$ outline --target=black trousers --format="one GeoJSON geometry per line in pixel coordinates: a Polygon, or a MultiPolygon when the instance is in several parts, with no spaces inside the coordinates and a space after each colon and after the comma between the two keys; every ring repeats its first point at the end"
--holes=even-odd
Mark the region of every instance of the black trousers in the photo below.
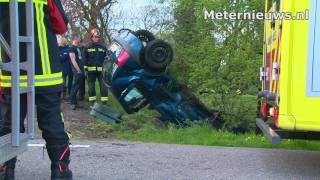
{"type": "Polygon", "coordinates": [[[83,80],[84,80],[84,75],[82,74],[74,73],[73,77],[73,81],[71,93],[70,98],[71,104],[78,105],[77,96],[78,93],[81,88],[83,80]]]}
{"type": "Polygon", "coordinates": [[[78,96],[80,100],[83,100],[85,96],[85,87],[86,81],[85,77],[81,79],[80,87],[78,96]]]}
{"type": "MultiPolygon", "coordinates": [[[[46,142],[49,146],[63,145],[68,143],[69,139],[67,134],[64,130],[64,123],[62,119],[62,115],[60,107],[61,102],[60,95],[60,91],[59,93],[37,94],[35,96],[36,110],[39,129],[42,131],[42,136],[46,142]]],[[[1,109],[0,130],[0,137],[11,132],[11,98],[9,94],[4,94],[3,99],[1,103],[1,109]]],[[[20,129],[22,133],[25,131],[24,122],[27,112],[27,98],[26,94],[20,95],[20,129]]]]}
{"type": "Polygon", "coordinates": [[[67,88],[68,92],[67,90],[69,97],[71,94],[73,80],[73,73],[71,70],[68,74],[68,83],[67,88]]]}
{"type": "Polygon", "coordinates": [[[68,74],[67,73],[63,73],[62,75],[63,79],[63,90],[66,90],[67,88],[67,80],[68,74]]]}
{"type": "Polygon", "coordinates": [[[104,102],[108,101],[108,90],[104,83],[103,82],[102,73],[98,72],[91,72],[89,73],[88,74],[87,80],[88,82],[88,87],[89,101],[94,102],[92,101],[96,101],[96,96],[95,83],[97,79],[99,83],[101,97],[101,101],[104,102]]]}

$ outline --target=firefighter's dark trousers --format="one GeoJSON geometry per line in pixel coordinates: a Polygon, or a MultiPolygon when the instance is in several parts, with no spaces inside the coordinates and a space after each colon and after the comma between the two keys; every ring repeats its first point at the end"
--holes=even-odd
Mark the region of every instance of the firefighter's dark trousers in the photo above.
{"type": "Polygon", "coordinates": [[[73,77],[73,81],[71,93],[70,98],[71,104],[78,105],[77,96],[78,92],[79,94],[80,96],[80,92],[79,92],[81,88],[84,78],[85,79],[83,74],[82,73],[78,74],[79,73],[74,73],[73,77]]]}
{"type": "MultiPolygon", "coordinates": [[[[52,146],[67,144],[69,140],[67,133],[64,130],[64,123],[62,119],[62,115],[60,107],[60,91],[59,93],[37,94],[35,96],[36,108],[38,124],[40,130],[42,130],[42,137],[46,140],[47,145],[52,146]]],[[[11,107],[10,96],[9,94],[5,94],[1,103],[1,108],[0,131],[0,136],[7,134],[11,132],[11,107]]],[[[21,132],[25,132],[24,121],[27,111],[27,98],[26,94],[20,95],[20,126],[21,132]]]]}
{"type": "Polygon", "coordinates": [[[101,98],[101,102],[104,103],[108,101],[108,90],[104,83],[103,82],[102,73],[100,72],[91,72],[89,73],[88,74],[87,80],[88,82],[88,87],[89,101],[92,102],[96,101],[97,100],[96,96],[95,83],[97,79],[98,79],[100,90],[101,98]]]}

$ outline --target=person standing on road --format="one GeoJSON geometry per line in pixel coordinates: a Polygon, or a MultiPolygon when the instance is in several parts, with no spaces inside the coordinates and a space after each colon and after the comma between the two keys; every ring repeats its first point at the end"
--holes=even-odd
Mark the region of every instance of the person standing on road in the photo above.
{"type": "MultiPolygon", "coordinates": [[[[64,34],[67,30],[67,19],[60,0],[33,0],[34,6],[34,33],[35,73],[34,79],[35,81],[35,98],[37,117],[39,127],[42,131],[42,135],[46,142],[46,147],[51,163],[51,179],[56,180],[61,179],[68,180],[72,180],[72,173],[69,169],[70,155],[69,138],[64,129],[64,124],[62,119],[60,106],[61,104],[61,95],[63,79],[62,76],[62,70],[57,41],[56,34],[64,34]]],[[[2,89],[1,113],[0,126],[0,136],[11,133],[11,79],[11,73],[2,69],[1,74],[1,80],[0,85],[2,89]]],[[[10,25],[9,0],[2,0],[0,3],[0,32],[9,43],[10,41],[10,25]]],[[[19,20],[20,36],[26,35],[26,20],[25,1],[19,1],[19,20]]],[[[17,159],[16,157],[4,163],[3,170],[5,180],[13,180],[15,167],[17,159]]],[[[21,132],[25,132],[24,121],[27,111],[27,93],[20,96],[20,128],[21,132]]],[[[26,47],[22,45],[20,49],[21,61],[26,60],[26,47]]],[[[10,59],[6,53],[2,53],[3,61],[10,62],[10,59]]],[[[21,71],[20,79],[27,79],[26,72],[21,71]]],[[[26,87],[26,84],[22,82],[19,86],[26,87]]]]}
{"type": "Polygon", "coordinates": [[[82,61],[82,57],[80,45],[80,35],[78,34],[74,34],[72,38],[72,46],[71,46],[69,55],[71,60],[71,64],[73,73],[73,81],[70,99],[71,103],[72,109],[75,110],[79,107],[77,99],[77,95],[81,87],[81,85],[85,77],[84,76],[84,67],[82,61]]]}
{"type": "Polygon", "coordinates": [[[98,29],[97,28],[93,28],[89,33],[89,37],[91,38],[91,42],[86,46],[85,47],[83,51],[83,55],[85,68],[87,72],[88,89],[89,99],[90,104],[93,105],[96,100],[97,100],[96,96],[95,83],[97,78],[99,82],[100,91],[101,95],[101,103],[106,104],[108,100],[108,90],[104,83],[103,84],[102,72],[102,68],[104,60],[106,56],[106,52],[107,52],[105,45],[102,44],[100,40],[100,33],[98,29]]]}

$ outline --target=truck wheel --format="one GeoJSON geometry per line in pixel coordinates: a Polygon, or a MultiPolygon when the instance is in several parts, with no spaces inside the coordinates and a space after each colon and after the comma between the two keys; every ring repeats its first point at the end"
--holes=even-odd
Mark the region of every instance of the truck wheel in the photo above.
{"type": "Polygon", "coordinates": [[[173,51],[171,46],[166,42],[162,40],[158,39],[156,40],[154,40],[148,43],[144,51],[144,59],[146,66],[152,69],[157,70],[164,69],[169,65],[172,60],[173,56],[173,51]]]}
{"type": "Polygon", "coordinates": [[[136,38],[137,36],[144,45],[145,46],[146,46],[148,42],[155,40],[155,36],[150,32],[146,30],[139,30],[135,32],[136,38]]]}

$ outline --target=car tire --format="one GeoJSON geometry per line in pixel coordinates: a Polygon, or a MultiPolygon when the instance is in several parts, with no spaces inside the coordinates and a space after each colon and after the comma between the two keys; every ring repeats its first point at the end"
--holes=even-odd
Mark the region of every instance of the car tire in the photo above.
{"type": "Polygon", "coordinates": [[[144,63],[146,66],[146,68],[152,71],[153,70],[157,71],[161,70],[161,71],[165,70],[172,60],[173,56],[173,50],[171,46],[166,42],[162,40],[158,39],[157,39],[148,43],[144,51],[144,63]]]}
{"type": "Polygon", "coordinates": [[[121,28],[123,29],[118,30],[118,33],[121,33],[123,31],[127,31],[134,34],[135,32],[130,29],[126,28],[121,28]]]}
{"type": "Polygon", "coordinates": [[[145,30],[139,30],[134,33],[137,38],[139,38],[139,39],[144,45],[145,46],[151,41],[155,40],[155,36],[149,31],[145,30]]]}

